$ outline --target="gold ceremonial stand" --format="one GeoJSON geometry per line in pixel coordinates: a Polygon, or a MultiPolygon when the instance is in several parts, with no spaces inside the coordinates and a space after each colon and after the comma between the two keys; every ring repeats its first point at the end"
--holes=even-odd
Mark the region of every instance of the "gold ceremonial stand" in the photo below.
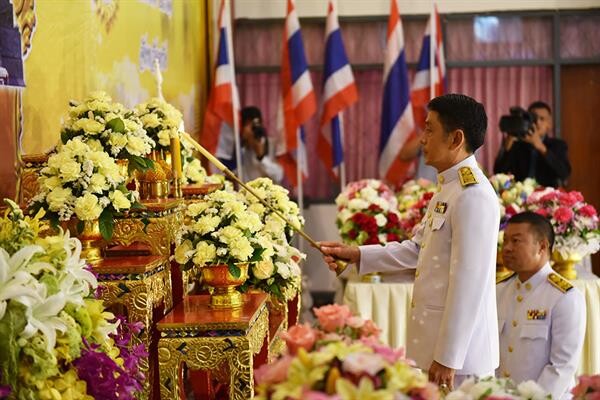
{"type": "MultiPolygon", "coordinates": [[[[151,255],[149,256],[125,256],[105,258],[93,266],[94,272],[98,274],[98,280],[101,287],[101,298],[108,309],[118,313],[119,309],[124,308],[128,322],[142,322],[145,326],[140,334],[132,337],[134,342],[144,344],[150,354],[156,354],[156,349],[158,338],[153,328],[156,321],[172,308],[171,281],[171,270],[168,256],[151,255]]],[[[153,390],[159,390],[153,387],[154,378],[158,367],[156,358],[140,358],[140,370],[145,374],[146,378],[141,398],[151,399],[153,395],[153,390]]]]}
{"type": "MultiPolygon", "coordinates": [[[[228,367],[229,377],[229,398],[239,400],[252,399],[254,392],[253,371],[254,363],[264,362],[267,354],[266,343],[268,339],[269,327],[268,311],[266,305],[267,295],[263,293],[243,294],[243,306],[236,309],[215,309],[210,307],[210,295],[188,296],[157,324],[157,328],[160,333],[158,348],[161,400],[185,399],[183,388],[183,363],[189,368],[216,371],[224,364],[228,367]]],[[[212,398],[207,393],[204,398],[212,398]]]]}

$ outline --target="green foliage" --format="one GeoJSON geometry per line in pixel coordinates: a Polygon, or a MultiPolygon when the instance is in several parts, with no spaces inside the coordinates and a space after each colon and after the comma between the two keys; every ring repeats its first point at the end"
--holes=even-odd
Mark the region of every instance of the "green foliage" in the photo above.
{"type": "Polygon", "coordinates": [[[103,210],[98,219],[99,223],[99,228],[103,238],[108,241],[112,238],[114,226],[114,217],[112,207],[108,207],[103,210]]]}
{"type": "Polygon", "coordinates": [[[25,313],[27,307],[15,301],[10,301],[8,305],[4,316],[0,322],[0,366],[2,383],[7,384],[14,388],[16,386],[19,361],[19,353],[21,349],[17,342],[17,337],[23,330],[27,324],[25,313]]]}

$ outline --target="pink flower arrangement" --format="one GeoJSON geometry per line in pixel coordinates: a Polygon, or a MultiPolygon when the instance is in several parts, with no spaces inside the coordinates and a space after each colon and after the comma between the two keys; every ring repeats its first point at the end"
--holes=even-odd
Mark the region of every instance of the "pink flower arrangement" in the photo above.
{"type": "Polygon", "coordinates": [[[393,241],[397,241],[405,236],[400,226],[396,199],[393,192],[388,186],[377,180],[368,179],[350,183],[336,199],[338,210],[336,221],[342,239],[345,243],[358,245],[367,244],[383,244],[393,241]]]}
{"type": "Polygon", "coordinates": [[[398,204],[398,209],[400,217],[400,225],[403,231],[407,233],[407,237],[412,237],[414,229],[421,220],[425,214],[430,201],[433,196],[437,191],[436,185],[432,182],[424,179],[412,180],[405,183],[397,194],[398,204]]]}
{"type": "Polygon", "coordinates": [[[578,383],[571,391],[575,400],[600,400],[600,374],[598,375],[583,375],[578,378],[578,383]]]}
{"type": "Polygon", "coordinates": [[[554,250],[559,253],[565,258],[575,254],[581,257],[597,252],[600,248],[600,231],[598,227],[598,216],[594,207],[584,202],[582,194],[576,191],[567,192],[551,188],[546,189],[532,193],[526,201],[525,208],[548,218],[552,224],[556,237],[554,250]]]}

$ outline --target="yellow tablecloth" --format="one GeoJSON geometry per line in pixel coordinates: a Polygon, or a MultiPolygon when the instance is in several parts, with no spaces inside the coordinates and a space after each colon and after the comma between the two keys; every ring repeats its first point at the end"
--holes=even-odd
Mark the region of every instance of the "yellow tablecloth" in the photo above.
{"type": "MultiPolygon", "coordinates": [[[[344,294],[344,303],[349,305],[352,310],[363,318],[373,320],[382,330],[381,338],[387,344],[394,347],[406,346],[407,323],[413,284],[409,283],[376,283],[348,282],[344,294]]],[[[577,280],[572,283],[584,294],[587,310],[587,324],[582,357],[578,374],[600,374],[600,278],[590,280],[577,280]]]]}

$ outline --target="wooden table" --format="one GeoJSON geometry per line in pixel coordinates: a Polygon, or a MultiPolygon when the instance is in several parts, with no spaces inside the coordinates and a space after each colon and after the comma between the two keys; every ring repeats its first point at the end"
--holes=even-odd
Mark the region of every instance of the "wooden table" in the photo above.
{"type": "Polygon", "coordinates": [[[243,295],[243,304],[241,308],[225,310],[210,308],[210,295],[188,296],[157,324],[157,328],[160,333],[158,349],[161,400],[184,399],[183,386],[183,364],[192,369],[217,370],[224,364],[228,367],[229,381],[229,398],[239,400],[252,399],[254,392],[253,374],[254,362],[254,355],[265,352],[268,342],[269,324],[268,311],[266,305],[267,295],[263,293],[249,293],[243,295]]]}
{"type": "Polygon", "coordinates": [[[103,287],[101,291],[101,298],[109,310],[118,313],[123,309],[128,321],[144,323],[144,329],[132,339],[137,343],[143,343],[151,356],[149,359],[141,358],[140,369],[146,376],[144,384],[143,398],[151,399],[154,391],[158,391],[158,385],[154,383],[158,366],[156,362],[156,350],[158,339],[154,329],[155,324],[172,306],[171,280],[170,263],[167,256],[145,256],[111,257],[102,260],[98,263],[93,265],[93,271],[98,274],[99,285],[103,287]]]}

